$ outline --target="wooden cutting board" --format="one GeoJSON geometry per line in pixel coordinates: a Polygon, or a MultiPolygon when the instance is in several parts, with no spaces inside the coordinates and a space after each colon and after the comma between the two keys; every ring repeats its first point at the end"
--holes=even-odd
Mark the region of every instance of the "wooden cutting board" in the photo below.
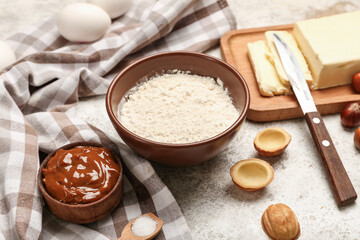
{"type": "MultiPolygon", "coordinates": [[[[254,73],[248,56],[247,43],[259,40],[265,40],[264,32],[271,30],[284,30],[292,32],[293,25],[282,25],[276,26],[256,28],[240,30],[233,30],[223,35],[220,42],[222,55],[223,59],[238,70],[247,82],[250,92],[250,107],[248,112],[247,119],[257,122],[264,122],[298,118],[303,117],[303,114],[294,95],[288,96],[283,96],[267,97],[261,96],[258,87],[254,73]]],[[[317,90],[311,92],[318,110],[322,115],[340,113],[349,102],[360,101],[360,95],[355,92],[349,84],[345,86],[337,87],[322,90],[317,90]]]]}

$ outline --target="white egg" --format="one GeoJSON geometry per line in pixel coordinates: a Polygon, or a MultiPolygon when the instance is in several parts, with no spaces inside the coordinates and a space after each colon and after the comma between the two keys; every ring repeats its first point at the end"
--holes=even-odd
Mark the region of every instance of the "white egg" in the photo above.
{"type": "Polygon", "coordinates": [[[75,42],[91,42],[99,39],[104,35],[111,24],[111,20],[108,14],[101,8],[92,4],[86,3],[76,3],[69,5],[62,9],[57,18],[57,26],[60,33],[63,37],[70,41],[75,42]]]}
{"type": "Polygon", "coordinates": [[[118,17],[122,15],[130,8],[131,4],[131,0],[88,0],[89,3],[94,4],[100,7],[106,11],[110,16],[113,19],[118,17]]]}
{"type": "Polygon", "coordinates": [[[16,58],[14,53],[12,50],[5,42],[1,41],[0,42],[0,71],[1,71],[6,67],[10,65],[16,61],[16,58]]]}

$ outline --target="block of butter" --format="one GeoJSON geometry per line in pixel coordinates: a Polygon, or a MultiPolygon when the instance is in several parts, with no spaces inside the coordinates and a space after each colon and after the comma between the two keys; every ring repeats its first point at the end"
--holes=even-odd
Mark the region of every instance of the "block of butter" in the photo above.
{"type": "Polygon", "coordinates": [[[290,87],[283,85],[280,80],[278,76],[277,72],[273,63],[273,58],[265,41],[259,40],[261,41],[257,41],[248,43],[248,53],[256,78],[261,95],[266,96],[282,95],[291,93],[290,87]]]}
{"type": "Polygon", "coordinates": [[[313,76],[315,89],[320,89],[347,84],[351,82],[353,74],[360,71],[360,11],[356,11],[322,18],[300,21],[295,24],[293,33],[308,63],[313,76]]]}
{"type": "Polygon", "coordinates": [[[296,41],[290,33],[286,31],[266,31],[265,34],[266,40],[273,58],[274,64],[280,80],[286,87],[290,87],[290,83],[281,62],[281,60],[276,48],[273,35],[275,33],[286,43],[294,55],[302,70],[304,76],[309,86],[312,87],[313,79],[310,71],[306,61],[298,46],[296,41]]]}
{"type": "Polygon", "coordinates": [[[284,40],[294,54],[310,87],[312,84],[312,77],[305,59],[297,45],[296,41],[292,35],[286,31],[267,31],[265,33],[266,41],[257,41],[248,43],[249,56],[257,81],[261,95],[266,96],[283,95],[287,95],[292,93],[290,84],[287,76],[284,70],[279,56],[274,43],[273,36],[274,33],[278,34],[282,40],[284,40]]]}

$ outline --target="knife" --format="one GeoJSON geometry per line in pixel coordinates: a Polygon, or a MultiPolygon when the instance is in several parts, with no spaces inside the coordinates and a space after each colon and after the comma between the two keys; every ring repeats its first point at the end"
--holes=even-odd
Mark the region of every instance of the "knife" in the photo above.
{"type": "Polygon", "coordinates": [[[322,118],[316,107],[305,79],[299,64],[294,55],[286,44],[277,34],[273,34],[274,38],[274,42],[283,66],[299,104],[305,116],[306,121],[318,150],[325,166],[329,177],[336,202],[339,207],[351,203],[355,201],[357,197],[355,190],[350,180],[339,156],[327,130],[322,118]]]}

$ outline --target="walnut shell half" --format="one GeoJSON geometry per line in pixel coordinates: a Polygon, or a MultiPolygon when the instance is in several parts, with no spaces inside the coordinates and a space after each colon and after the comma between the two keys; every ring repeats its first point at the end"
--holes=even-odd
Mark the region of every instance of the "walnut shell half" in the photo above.
{"type": "Polygon", "coordinates": [[[271,239],[276,240],[293,240],[297,239],[300,235],[301,230],[300,229],[300,225],[295,214],[287,205],[280,203],[274,205],[270,205],[265,211],[262,216],[261,223],[262,223],[262,227],[264,231],[271,239]]]}

